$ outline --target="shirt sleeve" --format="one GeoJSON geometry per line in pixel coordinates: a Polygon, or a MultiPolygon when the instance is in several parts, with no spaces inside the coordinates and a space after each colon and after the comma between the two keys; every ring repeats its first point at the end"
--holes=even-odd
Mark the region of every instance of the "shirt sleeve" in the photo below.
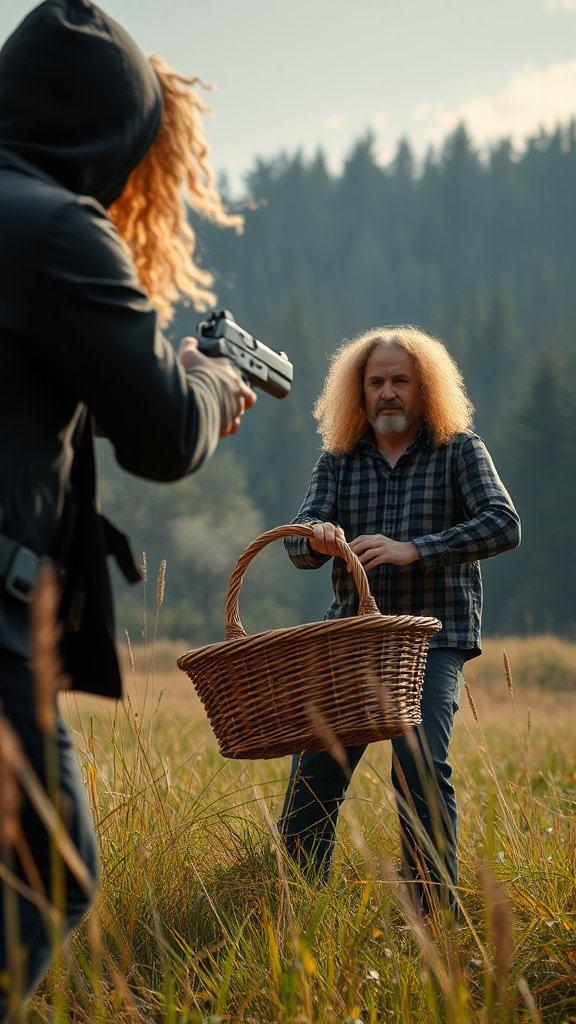
{"type": "Polygon", "coordinates": [[[464,440],[457,457],[455,468],[455,487],[465,518],[463,522],[441,532],[412,539],[418,550],[423,568],[427,570],[465,563],[494,556],[519,545],[520,541],[520,520],[508,493],[500,480],[491,458],[482,440],[474,434],[464,440]]]}
{"type": "MultiPolygon", "coordinates": [[[[337,483],[333,470],[332,459],[328,453],[320,458],[313,471],[307,494],[297,515],[292,522],[296,524],[307,524],[331,522],[337,525],[336,513],[337,509],[337,483]]],[[[284,542],[289,558],[296,567],[303,569],[317,569],[324,565],[333,556],[320,554],[312,549],[307,538],[287,537],[284,542]]]]}
{"type": "Polygon", "coordinates": [[[89,200],[71,199],[55,211],[40,259],[37,294],[30,314],[35,358],[45,369],[46,385],[86,404],[103,434],[113,443],[119,464],[140,477],[161,481],[175,480],[196,469],[214,450],[218,441],[225,396],[220,384],[203,370],[184,371],[172,347],[157,328],[156,313],[139,285],[131,260],[114,227],[100,207],[89,200]]]}

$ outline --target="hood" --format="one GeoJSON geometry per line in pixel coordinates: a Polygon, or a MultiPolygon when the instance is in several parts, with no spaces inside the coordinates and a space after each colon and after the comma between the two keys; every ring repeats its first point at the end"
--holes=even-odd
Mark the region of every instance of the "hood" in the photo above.
{"type": "Polygon", "coordinates": [[[152,144],[159,129],[162,107],[160,83],[146,58],[125,29],[88,0],[45,0],[22,21],[0,51],[0,145],[37,167],[75,193],[94,197],[106,207],[118,198],[130,174],[152,144]]]}

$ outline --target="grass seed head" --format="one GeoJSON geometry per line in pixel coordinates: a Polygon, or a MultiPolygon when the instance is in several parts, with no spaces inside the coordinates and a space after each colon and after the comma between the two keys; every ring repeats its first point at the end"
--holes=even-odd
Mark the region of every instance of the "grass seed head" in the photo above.
{"type": "Polygon", "coordinates": [[[492,908],[492,930],[495,952],[496,982],[499,1000],[503,998],[506,982],[512,961],[514,950],[513,926],[512,915],[508,901],[502,892],[499,890],[492,908]]]}
{"type": "Polygon", "coordinates": [[[129,633],[127,629],[125,629],[125,635],[129,656],[130,665],[132,673],[134,673],[135,669],[133,654],[129,633]]]}
{"type": "Polygon", "coordinates": [[[473,697],[470,689],[468,685],[465,680],[464,684],[469,704],[473,714],[475,721],[478,722],[478,716],[477,711],[473,697]]]}
{"type": "Polygon", "coordinates": [[[510,695],[513,695],[513,688],[512,675],[510,666],[508,658],[505,650],[502,651],[503,656],[503,660],[504,666],[505,676],[508,688],[510,695]]]}
{"type": "Polygon", "coordinates": [[[166,560],[163,560],[160,566],[157,581],[157,606],[160,607],[164,598],[166,567],[166,560]]]}
{"type": "Polygon", "coordinates": [[[62,663],[58,647],[63,627],[58,620],[60,601],[60,592],[55,571],[51,565],[43,564],[40,569],[30,604],[32,648],[31,664],[34,680],[36,721],[39,729],[46,734],[53,733],[56,726],[56,696],[58,691],[70,688],[70,678],[62,673],[62,663]]]}
{"type": "Polygon", "coordinates": [[[513,920],[509,902],[502,889],[498,884],[491,869],[485,866],[480,869],[479,875],[481,884],[486,894],[492,942],[494,947],[494,959],[497,1000],[501,1003],[504,997],[506,985],[514,953],[513,920]]]}
{"type": "Polygon", "coordinates": [[[141,570],[143,582],[146,583],[147,581],[147,558],[146,553],[144,550],[142,553],[142,557],[141,570]]]}
{"type": "Polygon", "coordinates": [[[8,720],[0,713],[0,846],[9,847],[13,845],[19,830],[19,815],[21,804],[21,793],[17,777],[20,754],[20,748],[18,739],[8,720]]]}

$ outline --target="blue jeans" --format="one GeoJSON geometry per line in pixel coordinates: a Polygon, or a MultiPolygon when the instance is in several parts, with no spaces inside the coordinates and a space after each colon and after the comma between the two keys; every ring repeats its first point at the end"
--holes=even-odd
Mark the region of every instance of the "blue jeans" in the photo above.
{"type": "MultiPolygon", "coordinates": [[[[0,647],[0,697],[2,714],[8,719],[18,736],[25,753],[41,782],[45,785],[44,752],[44,736],[36,725],[33,678],[27,661],[0,647]]],[[[74,843],[95,882],[98,875],[98,854],[93,825],[77,763],[70,731],[57,710],[56,727],[60,799],[63,819],[74,843]]],[[[8,911],[12,927],[6,927],[6,891],[3,885],[0,897],[0,972],[7,972],[7,945],[16,923],[25,961],[22,997],[29,995],[37,985],[49,966],[52,956],[52,944],[44,926],[42,915],[35,905],[20,895],[15,903],[16,913],[12,914],[12,903],[8,911]]],[[[51,856],[49,836],[29,801],[23,796],[20,818],[23,832],[48,897],[52,891],[51,856]]],[[[65,930],[67,934],[77,925],[90,904],[90,898],[71,872],[64,869],[65,930]]],[[[14,853],[3,851],[9,861],[8,866],[28,885],[29,879],[14,853]]],[[[0,988],[0,1022],[6,1019],[8,1003],[7,993],[0,988]]]]}
{"type": "MultiPolygon", "coordinates": [[[[461,674],[465,652],[451,648],[434,648],[429,651],[422,693],[422,726],[408,734],[392,741],[393,753],[392,777],[401,828],[403,871],[405,878],[414,882],[415,898],[426,912],[429,908],[430,882],[440,899],[451,905],[458,878],[457,853],[457,809],[454,789],[451,783],[452,770],[447,760],[455,712],[458,708],[461,674]]],[[[282,813],[278,828],[288,851],[295,859],[305,861],[326,882],[330,872],[338,814],[353,772],[366,749],[366,745],[346,748],[349,769],[346,773],[327,751],[295,754],[282,813]]]]}

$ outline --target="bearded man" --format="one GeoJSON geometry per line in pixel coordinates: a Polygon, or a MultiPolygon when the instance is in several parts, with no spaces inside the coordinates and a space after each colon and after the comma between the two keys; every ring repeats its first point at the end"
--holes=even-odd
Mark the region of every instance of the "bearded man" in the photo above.
{"type": "MultiPolygon", "coordinates": [[[[393,781],[401,828],[404,873],[422,910],[430,912],[437,896],[443,904],[454,904],[457,882],[457,809],[448,754],[464,661],[479,655],[482,595],[479,559],[491,557],[520,544],[519,519],[481,438],[471,431],[472,409],[459,370],[442,343],[412,326],[376,328],[338,349],[314,411],[325,449],[314,470],[308,492],[294,523],[314,524],[314,539],[287,538],[285,544],[292,562],[301,569],[317,569],[333,556],[332,582],[335,596],[325,618],[357,615],[358,601],[354,582],[336,547],[336,538],[345,539],[365,567],[373,595],[382,613],[436,616],[444,627],[432,638],[422,692],[422,727],[414,734],[393,740],[393,781]]],[[[325,882],[329,876],[337,818],[351,776],[366,747],[346,748],[349,771],[344,771],[328,752],[295,755],[279,828],[290,854],[311,864],[325,882]]]]}

